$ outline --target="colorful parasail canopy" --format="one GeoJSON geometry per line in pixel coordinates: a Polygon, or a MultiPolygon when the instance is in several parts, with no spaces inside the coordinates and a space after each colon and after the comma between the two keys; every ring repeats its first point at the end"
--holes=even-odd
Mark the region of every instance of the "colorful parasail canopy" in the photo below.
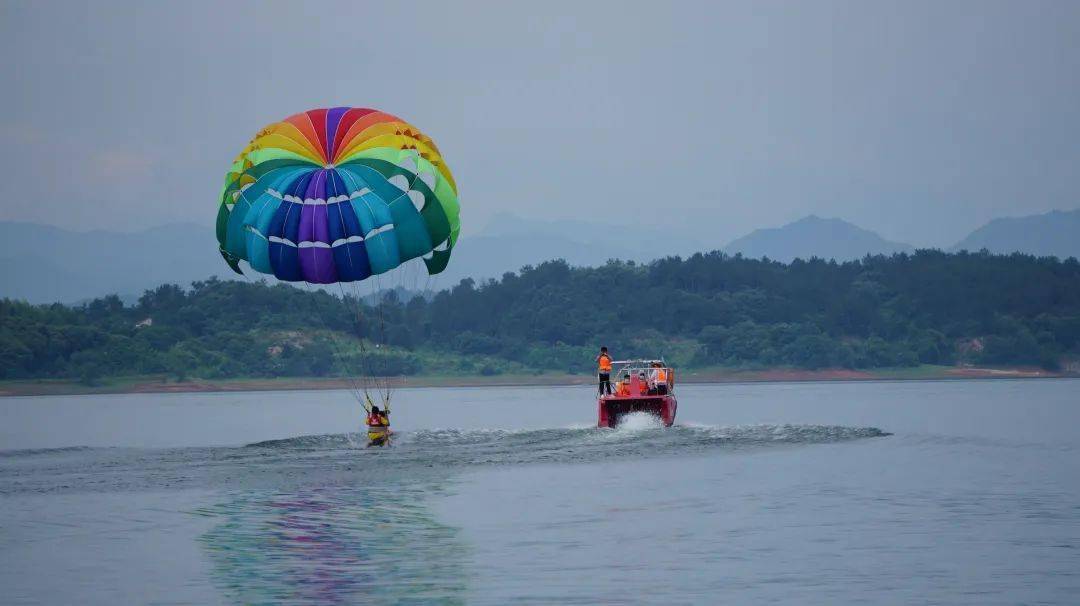
{"type": "Polygon", "coordinates": [[[392,270],[407,261],[422,256],[430,275],[444,271],[460,230],[457,187],[434,142],[402,119],[373,109],[338,107],[302,112],[263,128],[236,158],[227,175],[217,219],[217,235],[221,253],[231,268],[241,274],[239,260],[244,260],[255,270],[285,280],[324,284],[357,281],[392,270]]]}

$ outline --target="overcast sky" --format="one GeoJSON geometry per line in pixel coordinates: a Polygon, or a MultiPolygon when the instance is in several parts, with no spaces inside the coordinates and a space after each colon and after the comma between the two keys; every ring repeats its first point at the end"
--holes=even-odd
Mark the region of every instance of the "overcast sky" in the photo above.
{"type": "Polygon", "coordinates": [[[466,236],[501,210],[532,218],[627,222],[655,221],[722,244],[755,228],[780,225],[811,213],[850,220],[890,238],[924,246],[947,246],[993,217],[1080,208],[1080,2],[904,2],[570,3],[346,2],[18,3],[0,2],[0,167],[0,220],[34,221],[78,229],[135,229],[179,221],[212,224],[228,162],[261,126],[305,109],[336,105],[370,106],[402,116],[435,138],[459,182],[466,236]]]}

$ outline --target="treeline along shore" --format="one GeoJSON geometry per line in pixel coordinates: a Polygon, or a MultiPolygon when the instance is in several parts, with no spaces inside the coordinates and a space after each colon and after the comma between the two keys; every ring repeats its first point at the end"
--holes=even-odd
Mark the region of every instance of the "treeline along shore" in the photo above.
{"type": "Polygon", "coordinates": [[[971,368],[1022,368],[1027,375],[1076,374],[1080,350],[1080,263],[1075,259],[960,252],[921,251],[840,263],[816,259],[787,263],[713,253],[665,258],[646,264],[612,261],[601,267],[574,268],[561,261],[547,262],[479,284],[468,279],[428,297],[404,297],[389,291],[377,303],[279,284],[208,280],[185,286],[162,285],[129,306],[113,295],[72,307],[0,300],[0,380],[20,382],[48,380],[94,386],[125,377],[158,377],[164,382],[226,382],[232,380],[347,379],[362,375],[414,377],[413,384],[452,384],[464,377],[488,377],[492,383],[511,382],[512,377],[590,376],[597,347],[607,345],[617,358],[663,355],[688,377],[903,377],[930,376],[919,369],[956,369],[956,376],[978,375],[971,368]]]}

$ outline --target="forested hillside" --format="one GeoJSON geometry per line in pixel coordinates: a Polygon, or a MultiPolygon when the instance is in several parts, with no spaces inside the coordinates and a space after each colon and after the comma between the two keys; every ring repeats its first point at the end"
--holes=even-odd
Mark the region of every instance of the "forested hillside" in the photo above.
{"type": "Polygon", "coordinates": [[[604,343],[618,356],[663,354],[683,366],[867,368],[932,364],[1037,365],[1052,369],[1080,355],[1080,262],[1022,255],[921,251],[843,263],[797,260],[789,264],[713,253],[663,259],[645,265],[615,262],[596,268],[572,268],[562,262],[548,262],[480,285],[467,280],[428,299],[399,300],[391,294],[377,307],[291,286],[209,280],[184,288],[169,284],[144,294],[136,305],[126,307],[114,296],[77,306],[35,306],[7,300],[0,302],[0,371],[4,378],[68,377],[90,382],[109,376],[162,373],[177,377],[327,376],[345,373],[408,374],[439,372],[483,373],[554,370],[591,373],[594,350],[604,343]]]}

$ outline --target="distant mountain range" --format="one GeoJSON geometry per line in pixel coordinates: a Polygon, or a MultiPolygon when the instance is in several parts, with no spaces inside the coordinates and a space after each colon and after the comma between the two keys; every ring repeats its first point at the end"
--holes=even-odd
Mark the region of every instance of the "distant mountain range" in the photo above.
{"type": "MultiPolygon", "coordinates": [[[[839,219],[825,219],[812,215],[778,228],[760,229],[730,243],[723,250],[730,254],[740,253],[751,258],[765,257],[784,262],[799,258],[807,259],[813,257],[842,261],[860,258],[868,254],[889,254],[914,251],[914,247],[905,243],[889,241],[875,233],[839,219]]],[[[1019,252],[1040,256],[1080,257],[1080,209],[1068,211],[1054,211],[1039,215],[996,219],[976,230],[956,244],[944,249],[953,252],[962,250],[977,251],[984,249],[994,253],[1004,254],[1019,252]]]]}
{"type": "Polygon", "coordinates": [[[728,244],[723,250],[729,254],[741,253],[744,257],[755,258],[765,257],[782,262],[789,262],[796,258],[808,259],[812,257],[841,260],[857,259],[869,254],[891,254],[901,252],[910,252],[915,249],[910,245],[886,240],[874,232],[860,228],[841,219],[827,219],[812,215],[778,228],[759,229],[728,244]]]}
{"type": "Polygon", "coordinates": [[[1080,258],[1080,209],[1070,211],[1053,211],[1046,214],[1012,218],[998,218],[973,232],[950,249],[952,251],[963,250],[976,251],[985,249],[991,252],[1004,254],[1019,251],[1039,256],[1055,256],[1060,258],[1075,257],[1080,258]]]}
{"type": "MultiPolygon", "coordinates": [[[[221,260],[212,228],[195,224],[174,224],[132,233],[100,231],[74,232],[40,224],[0,222],[0,297],[24,299],[35,303],[60,302],[71,303],[114,293],[131,302],[145,290],[166,282],[184,284],[214,276],[229,279],[236,277],[221,260]]],[[[720,243],[663,237],[616,225],[581,221],[538,221],[500,213],[481,232],[461,239],[449,268],[431,284],[437,289],[452,286],[463,278],[490,279],[525,266],[561,257],[575,266],[598,266],[613,258],[643,262],[663,256],[717,249],[720,243]]],[[[867,255],[914,251],[911,245],[891,241],[843,220],[809,216],[781,227],[757,230],[722,247],[725,252],[754,258],[765,257],[787,263],[795,258],[857,259],[867,255]]],[[[1080,209],[1017,218],[997,219],[980,228],[947,250],[989,250],[1000,254],[1018,251],[1032,254],[1080,257],[1080,209]]],[[[425,285],[415,279],[400,285],[412,291],[425,285]]],[[[387,280],[386,289],[399,285],[387,280]]]]}
{"type": "Polygon", "coordinates": [[[526,265],[562,257],[572,266],[595,266],[604,264],[609,259],[632,260],[638,262],[646,262],[659,257],[716,248],[719,243],[708,243],[685,238],[675,239],[616,225],[583,221],[542,221],[527,219],[505,212],[495,216],[479,234],[462,237],[454,251],[455,257],[445,272],[439,276],[438,283],[443,286],[455,284],[463,278],[471,277],[477,280],[500,277],[504,273],[517,270],[526,265]]]}
{"type": "Polygon", "coordinates": [[[145,290],[165,282],[188,283],[215,275],[226,277],[234,274],[222,262],[212,228],[194,224],[174,224],[131,233],[105,231],[73,232],[50,226],[30,223],[0,222],[0,297],[19,298],[35,303],[60,302],[71,303],[108,294],[119,294],[127,300],[138,297],[145,290]]]}

